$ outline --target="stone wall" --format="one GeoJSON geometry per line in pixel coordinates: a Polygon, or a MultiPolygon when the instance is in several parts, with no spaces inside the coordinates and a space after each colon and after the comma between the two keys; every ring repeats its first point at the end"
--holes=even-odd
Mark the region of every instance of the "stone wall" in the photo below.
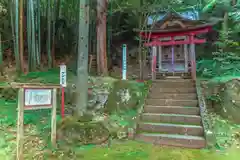
{"type": "Polygon", "coordinates": [[[227,119],[236,123],[240,124],[240,115],[239,117],[240,109],[240,79],[232,79],[225,82],[205,83],[203,86],[204,90],[204,94],[207,100],[208,108],[213,111],[219,114],[223,117],[227,119]]]}
{"type": "Polygon", "coordinates": [[[213,129],[213,125],[209,116],[208,110],[207,108],[207,104],[205,100],[204,92],[202,86],[200,82],[197,82],[196,86],[200,110],[200,114],[202,118],[202,122],[204,129],[204,133],[207,143],[207,147],[213,147],[216,143],[216,139],[215,134],[213,129]]]}

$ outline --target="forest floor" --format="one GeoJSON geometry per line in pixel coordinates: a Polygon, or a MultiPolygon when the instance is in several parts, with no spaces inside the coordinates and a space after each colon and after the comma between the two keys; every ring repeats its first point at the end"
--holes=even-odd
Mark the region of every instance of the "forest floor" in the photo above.
{"type": "MultiPolygon", "coordinates": [[[[113,140],[102,146],[91,145],[73,146],[75,147],[64,146],[60,144],[58,149],[51,149],[49,143],[50,127],[51,129],[50,116],[51,112],[48,110],[39,110],[37,111],[29,111],[25,112],[24,120],[25,126],[25,143],[24,147],[26,160],[41,160],[45,159],[50,160],[72,160],[76,159],[97,160],[110,160],[114,159],[119,160],[147,160],[145,159],[154,160],[211,160],[214,158],[220,160],[238,160],[240,155],[239,140],[232,139],[232,134],[240,131],[240,126],[232,123],[213,113],[211,115],[213,121],[214,119],[214,131],[215,129],[218,144],[215,148],[198,150],[176,148],[155,146],[148,144],[127,140],[113,140]]],[[[16,108],[16,101],[7,101],[4,99],[0,99],[0,160],[12,160],[16,151],[16,119],[17,115],[16,108]]],[[[21,77],[18,81],[26,82],[31,80],[31,82],[40,81],[46,83],[58,83],[59,79],[58,70],[54,70],[47,73],[34,73],[21,77]]],[[[58,117],[59,121],[61,119],[59,115],[58,117]]],[[[122,124],[127,122],[121,121],[122,124]]]]}

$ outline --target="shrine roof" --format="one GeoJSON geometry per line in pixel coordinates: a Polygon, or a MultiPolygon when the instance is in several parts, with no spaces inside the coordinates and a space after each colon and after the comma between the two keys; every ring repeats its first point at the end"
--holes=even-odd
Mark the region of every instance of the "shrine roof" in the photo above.
{"type": "MultiPolygon", "coordinates": [[[[179,12],[175,12],[175,13],[180,15],[182,17],[186,19],[195,20],[199,20],[199,12],[195,10],[187,10],[185,11],[179,12]]],[[[152,25],[154,21],[159,21],[164,19],[169,13],[170,12],[161,12],[157,13],[154,13],[149,16],[148,15],[147,23],[148,25],[152,25]]],[[[174,11],[171,12],[174,13],[174,11]]]]}
{"type": "Polygon", "coordinates": [[[167,14],[163,15],[155,15],[155,18],[151,17],[148,18],[148,28],[145,30],[141,30],[137,29],[134,31],[141,32],[147,32],[158,33],[175,32],[188,31],[210,27],[214,25],[219,22],[219,20],[211,19],[211,21],[209,20],[199,20],[198,18],[198,14],[191,13],[182,13],[182,14],[175,12],[168,12],[167,14]]]}

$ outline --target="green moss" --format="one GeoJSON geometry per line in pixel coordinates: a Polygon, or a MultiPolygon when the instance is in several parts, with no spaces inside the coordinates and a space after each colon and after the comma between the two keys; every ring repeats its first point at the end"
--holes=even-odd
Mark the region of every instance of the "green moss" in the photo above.
{"type": "Polygon", "coordinates": [[[148,160],[146,159],[153,160],[210,160],[214,159],[223,160],[238,160],[240,155],[237,149],[230,149],[222,153],[219,153],[215,151],[205,150],[184,149],[180,148],[163,147],[159,146],[154,146],[150,144],[136,142],[132,141],[128,141],[128,142],[118,144],[114,144],[109,148],[101,148],[97,147],[93,148],[90,150],[83,151],[82,154],[83,158],[89,160],[99,160],[97,159],[106,160],[113,160],[111,159],[120,160],[148,160]],[[94,152],[94,157],[93,155],[94,152]]]}
{"type": "Polygon", "coordinates": [[[97,144],[102,143],[102,142],[107,140],[109,136],[109,133],[103,123],[99,122],[95,122],[91,121],[91,117],[87,115],[88,116],[78,117],[74,117],[70,116],[63,119],[58,126],[58,132],[59,138],[63,141],[73,145],[92,144],[97,144]]]}
{"type": "Polygon", "coordinates": [[[144,92],[144,86],[140,86],[137,82],[129,81],[124,81],[121,80],[114,82],[113,87],[110,94],[105,108],[105,112],[108,113],[118,112],[127,111],[132,109],[136,109],[138,106],[138,105],[143,98],[144,92]],[[119,95],[119,93],[124,90],[129,92],[130,98],[127,102],[122,102],[121,97],[121,95],[119,95]]]}

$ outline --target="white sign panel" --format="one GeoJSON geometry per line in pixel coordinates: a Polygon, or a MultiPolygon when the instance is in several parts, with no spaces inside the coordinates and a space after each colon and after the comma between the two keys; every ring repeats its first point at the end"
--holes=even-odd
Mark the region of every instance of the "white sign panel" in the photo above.
{"type": "Polygon", "coordinates": [[[122,80],[126,80],[127,78],[127,48],[125,44],[123,45],[122,58],[122,80]]]}
{"type": "Polygon", "coordinates": [[[52,105],[52,89],[25,89],[24,98],[24,102],[25,106],[41,106],[52,105]]]}
{"type": "Polygon", "coordinates": [[[62,87],[66,87],[67,85],[67,74],[66,65],[60,65],[60,84],[62,87]]]}

